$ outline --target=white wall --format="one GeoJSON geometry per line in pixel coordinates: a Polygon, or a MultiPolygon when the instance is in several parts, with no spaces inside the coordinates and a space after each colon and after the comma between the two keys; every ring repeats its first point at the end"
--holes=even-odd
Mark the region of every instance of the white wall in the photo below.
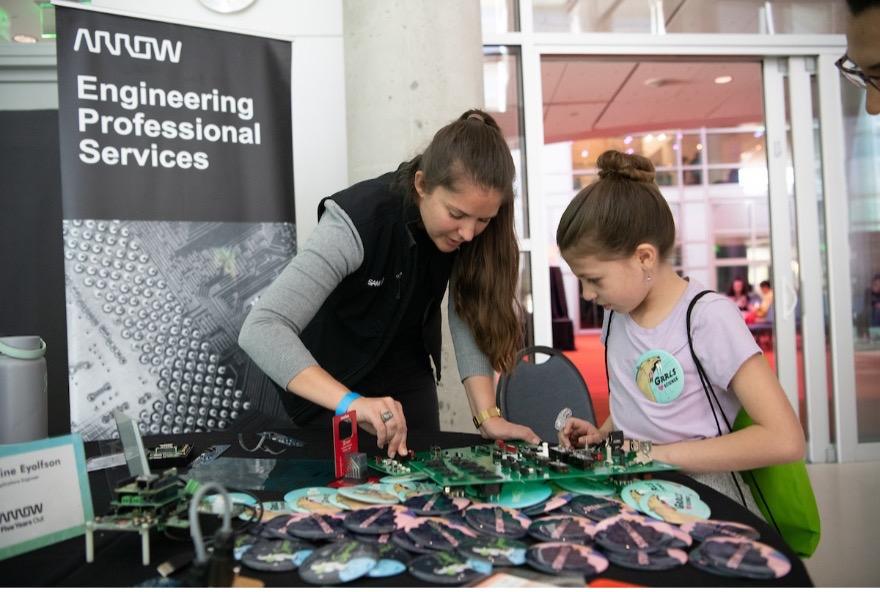
{"type": "MultiPolygon", "coordinates": [[[[92,0],[90,6],[98,10],[195,26],[275,37],[289,38],[293,41],[292,74],[293,145],[296,222],[299,245],[311,233],[317,221],[317,204],[322,198],[347,186],[347,146],[345,122],[345,87],[342,24],[342,0],[261,0],[244,11],[225,15],[210,11],[194,0],[92,0]]],[[[49,43],[27,45],[0,42],[0,110],[57,109],[57,78],[55,74],[55,47],[49,43]]]]}

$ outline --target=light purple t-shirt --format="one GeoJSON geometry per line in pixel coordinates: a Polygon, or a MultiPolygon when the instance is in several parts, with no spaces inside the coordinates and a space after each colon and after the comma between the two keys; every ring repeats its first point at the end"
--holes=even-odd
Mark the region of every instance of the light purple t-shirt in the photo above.
{"type": "MultiPolygon", "coordinates": [[[[610,381],[610,408],[615,429],[622,430],[627,438],[664,443],[718,436],[718,430],[688,346],[686,326],[686,310],[693,297],[705,288],[692,279],[684,294],[669,315],[657,326],[651,329],[642,328],[627,314],[614,314],[607,346],[610,381]]],[[[713,386],[731,425],[741,406],[733,391],[727,388],[744,361],[761,352],[735,304],[723,295],[711,293],[703,296],[694,307],[691,318],[694,349],[713,386]]],[[[606,313],[601,342],[606,342],[608,316],[606,313]]],[[[718,417],[722,433],[728,432],[720,413],[718,417]]]]}

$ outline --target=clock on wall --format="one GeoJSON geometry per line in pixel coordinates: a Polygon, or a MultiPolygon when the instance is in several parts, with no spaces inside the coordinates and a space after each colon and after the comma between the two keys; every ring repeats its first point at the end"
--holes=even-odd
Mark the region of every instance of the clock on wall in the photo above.
{"type": "Polygon", "coordinates": [[[238,12],[247,8],[253,4],[256,0],[198,0],[202,5],[211,10],[220,13],[231,13],[238,12]]]}

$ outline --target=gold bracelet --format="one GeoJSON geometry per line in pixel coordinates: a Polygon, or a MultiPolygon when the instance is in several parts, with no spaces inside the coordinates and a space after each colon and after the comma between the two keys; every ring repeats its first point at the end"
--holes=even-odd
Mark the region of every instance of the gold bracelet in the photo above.
{"type": "Polygon", "coordinates": [[[500,409],[496,405],[480,412],[472,418],[476,428],[479,429],[481,425],[491,417],[500,417],[501,413],[500,409]]]}

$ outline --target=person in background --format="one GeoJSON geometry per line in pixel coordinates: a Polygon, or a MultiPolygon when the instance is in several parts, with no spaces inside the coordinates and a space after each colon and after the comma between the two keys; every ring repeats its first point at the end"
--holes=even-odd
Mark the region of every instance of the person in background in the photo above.
{"type": "Polygon", "coordinates": [[[675,247],[675,227],[670,207],[654,182],[654,167],[649,159],[610,150],[599,156],[600,179],[578,193],[563,213],[556,233],[560,252],[581,283],[584,299],[600,303],[607,311],[601,340],[606,346],[611,416],[599,427],[581,418],[569,418],[559,433],[560,443],[566,446],[600,443],[614,430],[622,430],[626,438],[653,442],[652,458],[679,466],[693,477],[758,512],[748,488],[731,472],[802,460],[805,448],[803,430],[776,376],[753,339],[736,306],[722,294],[708,293],[693,305],[691,332],[695,353],[717,395],[717,403],[731,423],[743,407],[755,423],[733,433],[715,419],[688,345],[687,308],[703,288],[696,280],[679,277],[669,259],[675,247]]]}
{"type": "Polygon", "coordinates": [[[742,277],[737,277],[733,279],[726,295],[731,299],[740,311],[744,314],[748,311],[753,298],[752,287],[742,277]]]}
{"type": "Polygon", "coordinates": [[[768,322],[772,322],[772,311],[774,294],[770,283],[767,279],[759,283],[759,289],[761,294],[759,303],[755,306],[746,314],[745,319],[747,324],[768,322]]]}
{"type": "Polygon", "coordinates": [[[387,446],[389,456],[406,455],[407,428],[439,432],[439,406],[435,379],[440,380],[441,302],[449,284],[448,315],[458,366],[476,424],[485,438],[540,441],[530,428],[505,421],[495,405],[494,370],[509,371],[522,344],[522,321],[516,300],[519,254],[513,220],[514,162],[497,122],[481,110],[470,110],[437,132],[425,152],[376,179],[366,180],[321,201],[318,211],[319,222],[309,239],[247,315],[238,342],[268,376],[292,394],[281,398],[289,417],[299,426],[329,426],[331,417],[355,409],[359,426],[376,435],[379,448],[387,446]]]}
{"type": "Polygon", "coordinates": [[[866,112],[872,115],[880,114],[880,0],[847,0],[849,11],[846,33],[847,43],[847,52],[835,63],[844,76],[852,83],[866,90],[866,112]]]}
{"type": "Polygon", "coordinates": [[[867,294],[866,303],[870,316],[870,327],[880,327],[880,274],[875,274],[872,280],[871,286],[867,294]]]}

